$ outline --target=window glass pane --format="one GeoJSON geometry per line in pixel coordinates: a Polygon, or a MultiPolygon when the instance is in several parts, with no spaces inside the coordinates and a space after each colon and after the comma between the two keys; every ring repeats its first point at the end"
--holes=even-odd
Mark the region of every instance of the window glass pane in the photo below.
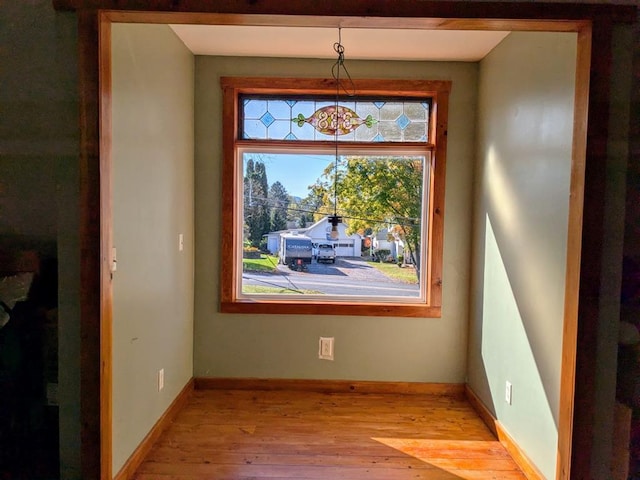
{"type": "Polygon", "coordinates": [[[337,110],[335,100],[331,99],[312,100],[280,97],[268,98],[244,96],[241,103],[243,109],[241,117],[241,139],[274,140],[335,141],[344,141],[409,142],[428,142],[430,101],[421,99],[386,100],[350,99],[339,100],[337,110]]]}
{"type": "Polygon", "coordinates": [[[337,163],[334,155],[246,152],[242,153],[242,250],[242,272],[239,289],[241,297],[315,299],[326,299],[351,301],[362,298],[378,301],[423,302],[426,290],[421,279],[427,253],[424,244],[427,234],[425,219],[428,178],[428,159],[423,155],[389,154],[339,156],[337,163]],[[332,226],[331,218],[335,213],[341,221],[332,226]]]}
{"type": "Polygon", "coordinates": [[[244,113],[246,119],[257,119],[263,116],[267,111],[267,101],[259,99],[245,99],[243,103],[244,113]]]}

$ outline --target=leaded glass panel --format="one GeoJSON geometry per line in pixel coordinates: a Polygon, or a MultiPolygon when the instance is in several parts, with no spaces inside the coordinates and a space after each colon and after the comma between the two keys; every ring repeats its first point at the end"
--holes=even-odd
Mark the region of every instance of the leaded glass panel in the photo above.
{"type": "Polygon", "coordinates": [[[303,98],[244,96],[241,101],[242,109],[240,117],[241,138],[247,140],[309,141],[374,142],[428,142],[430,101],[423,99],[352,99],[338,100],[337,109],[335,99],[315,99],[303,98]]]}

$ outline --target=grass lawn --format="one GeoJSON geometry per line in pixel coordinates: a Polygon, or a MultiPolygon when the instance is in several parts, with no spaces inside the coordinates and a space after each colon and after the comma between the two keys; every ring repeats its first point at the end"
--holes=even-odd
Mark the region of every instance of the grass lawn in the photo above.
{"type": "Polygon", "coordinates": [[[322,294],[322,292],[311,290],[294,290],[286,288],[278,287],[267,286],[257,285],[243,285],[242,289],[242,293],[247,294],[314,294],[322,294]]]}
{"type": "Polygon", "coordinates": [[[414,266],[405,266],[401,268],[396,264],[390,263],[366,262],[371,266],[377,269],[387,276],[395,280],[410,284],[417,284],[418,280],[414,266]]]}
{"type": "Polygon", "coordinates": [[[261,255],[261,259],[243,259],[243,271],[258,272],[272,272],[276,271],[276,266],[278,262],[278,257],[269,255],[261,255]]]}

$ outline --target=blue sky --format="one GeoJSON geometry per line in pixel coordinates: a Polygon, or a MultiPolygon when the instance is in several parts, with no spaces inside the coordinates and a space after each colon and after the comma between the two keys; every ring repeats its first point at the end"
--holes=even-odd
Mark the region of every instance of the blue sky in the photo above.
{"type": "Polygon", "coordinates": [[[308,186],[314,183],[321,176],[324,169],[335,160],[335,156],[329,155],[273,154],[252,154],[246,153],[244,156],[245,163],[250,158],[261,161],[265,164],[267,175],[267,179],[270,185],[277,181],[283,184],[289,195],[305,198],[308,194],[308,186]]]}

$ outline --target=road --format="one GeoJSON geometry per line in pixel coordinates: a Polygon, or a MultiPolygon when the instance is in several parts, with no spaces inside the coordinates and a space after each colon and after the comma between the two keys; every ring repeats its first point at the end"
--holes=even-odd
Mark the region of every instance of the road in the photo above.
{"type": "Polygon", "coordinates": [[[419,297],[419,285],[407,284],[391,279],[359,259],[338,259],[335,265],[314,263],[309,266],[307,271],[300,272],[291,270],[286,266],[278,265],[278,272],[272,274],[249,272],[243,272],[243,284],[252,285],[274,286],[296,290],[311,290],[331,295],[367,296],[378,297],[419,297]]]}

